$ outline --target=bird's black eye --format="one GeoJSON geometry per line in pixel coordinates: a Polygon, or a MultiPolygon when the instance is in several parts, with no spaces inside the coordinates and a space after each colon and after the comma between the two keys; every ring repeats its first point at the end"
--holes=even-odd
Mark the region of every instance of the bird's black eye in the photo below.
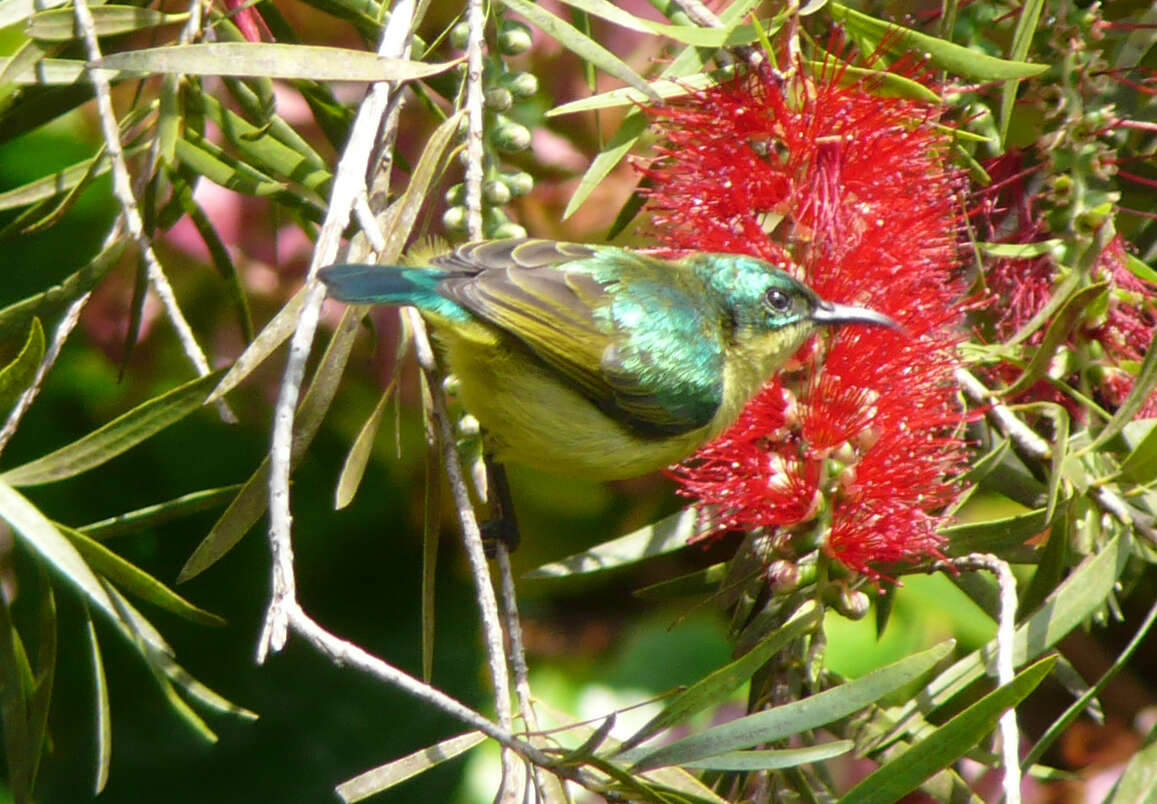
{"type": "Polygon", "coordinates": [[[785,292],[776,288],[772,288],[765,293],[764,300],[765,304],[771,311],[779,313],[786,313],[791,309],[792,305],[791,297],[785,292]]]}

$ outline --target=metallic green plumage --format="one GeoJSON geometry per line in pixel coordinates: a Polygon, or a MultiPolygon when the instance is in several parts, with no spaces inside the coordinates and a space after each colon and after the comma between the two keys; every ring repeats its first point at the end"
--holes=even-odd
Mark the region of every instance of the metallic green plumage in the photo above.
{"type": "Polygon", "coordinates": [[[617,248],[530,240],[505,240],[470,244],[432,260],[428,268],[332,266],[320,274],[333,297],[352,303],[415,304],[432,324],[450,369],[459,376],[463,400],[485,427],[499,456],[552,469],[603,477],[624,477],[649,471],[678,460],[731,424],[747,401],[819,325],[857,322],[891,325],[890,319],[868,310],[829,305],[789,275],[760,260],[740,255],[702,254],[672,262],[617,248]]]}

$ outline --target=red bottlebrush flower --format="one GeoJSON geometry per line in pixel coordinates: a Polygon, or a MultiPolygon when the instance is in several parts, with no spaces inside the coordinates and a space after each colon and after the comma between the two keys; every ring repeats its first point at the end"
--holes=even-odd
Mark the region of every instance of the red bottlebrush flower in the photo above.
{"type": "Polygon", "coordinates": [[[670,249],[750,253],[789,267],[827,299],[875,307],[904,324],[905,332],[850,327],[811,345],[753,400],[732,430],[672,471],[684,495],[699,500],[714,530],[767,528],[775,552],[767,560],[791,558],[803,532],[849,568],[876,577],[873,565],[936,555],[942,539],[937,532],[967,455],[956,433],[964,415],[955,402],[955,347],[960,339],[962,281],[957,264],[959,175],[946,165],[946,139],[934,126],[937,109],[917,102],[873,95],[862,85],[840,87],[840,75],[831,70],[817,78],[797,77],[785,88],[769,75],[754,76],[699,92],[686,101],[652,112],[663,139],[657,160],[642,170],[652,182],[649,203],[660,238],[670,249]]]}

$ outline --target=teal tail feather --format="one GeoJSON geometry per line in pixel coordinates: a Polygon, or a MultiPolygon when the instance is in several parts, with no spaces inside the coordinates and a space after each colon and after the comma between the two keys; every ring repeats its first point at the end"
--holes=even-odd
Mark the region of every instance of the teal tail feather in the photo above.
{"type": "Polygon", "coordinates": [[[438,306],[446,302],[436,293],[436,286],[444,276],[444,272],[423,268],[410,268],[398,266],[382,266],[358,264],[340,264],[326,267],[319,272],[318,277],[326,285],[329,296],[346,303],[358,304],[414,305],[419,307],[438,306]]]}

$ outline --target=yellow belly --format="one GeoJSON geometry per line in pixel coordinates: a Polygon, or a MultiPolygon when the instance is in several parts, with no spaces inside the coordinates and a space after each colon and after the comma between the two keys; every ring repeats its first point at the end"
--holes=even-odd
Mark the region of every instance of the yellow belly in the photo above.
{"type": "Polygon", "coordinates": [[[639,438],[558,379],[558,375],[534,358],[516,341],[486,325],[440,327],[432,322],[449,369],[459,378],[461,401],[488,432],[490,446],[499,460],[520,463],[555,473],[607,480],[633,477],[653,471],[681,460],[716,433],[708,426],[682,435],[655,440],[639,438]]]}

